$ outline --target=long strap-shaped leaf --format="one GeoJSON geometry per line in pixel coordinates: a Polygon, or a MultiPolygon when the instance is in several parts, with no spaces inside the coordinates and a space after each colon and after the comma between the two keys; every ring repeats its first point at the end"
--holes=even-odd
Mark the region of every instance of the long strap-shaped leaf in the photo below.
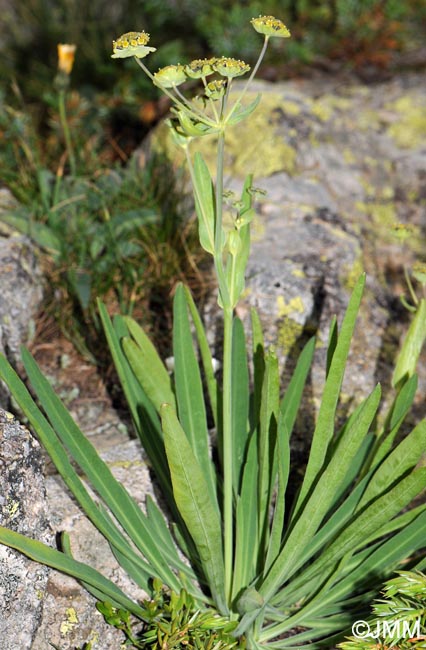
{"type": "Polygon", "coordinates": [[[125,530],[137,547],[166,583],[178,589],[178,583],[175,576],[165,561],[161,551],[161,541],[154,536],[144,514],[120,482],[116,480],[107,464],[100,458],[91,442],[84,436],[43,375],[28,351],[23,350],[22,357],[29,378],[57,435],[86,475],[93,487],[125,530]]]}
{"type": "Polygon", "coordinates": [[[118,606],[123,608],[140,618],[144,618],[144,610],[127,596],[113,583],[93,568],[75,560],[63,553],[51,548],[40,542],[0,526],[0,542],[21,552],[33,560],[51,567],[76,578],[82,582],[94,587],[99,593],[103,594],[105,600],[111,601],[118,606]]]}
{"type": "Polygon", "coordinates": [[[115,550],[121,553],[134,567],[134,571],[140,571],[152,575],[154,569],[138,555],[127,539],[115,525],[104,509],[98,507],[89,494],[68,458],[67,454],[60,443],[56,434],[46,419],[37,407],[25,386],[2,355],[0,355],[0,375],[6,382],[20,407],[27,417],[38,438],[48,453],[59,473],[83,510],[95,526],[104,536],[115,550]]]}
{"type": "Polygon", "coordinates": [[[162,403],[166,402],[175,406],[175,397],[173,392],[169,375],[166,368],[149,338],[140,326],[131,317],[125,317],[124,320],[134,340],[124,339],[123,344],[124,351],[133,371],[146,394],[156,409],[159,410],[162,403]]]}
{"type": "Polygon", "coordinates": [[[188,313],[183,286],[178,284],[174,298],[173,317],[174,383],[178,409],[179,420],[192,447],[194,453],[205,476],[212,502],[217,505],[216,486],[215,476],[210,454],[208,429],[202,383],[197,359],[195,354],[188,313]]]}
{"type": "Polygon", "coordinates": [[[245,335],[242,323],[240,319],[234,317],[232,335],[233,339],[232,358],[232,397],[231,401],[232,407],[233,454],[233,480],[235,493],[238,493],[241,483],[241,479],[244,457],[247,451],[247,444],[249,424],[249,378],[245,335]]]}
{"type": "Polygon", "coordinates": [[[380,398],[381,391],[379,385],[365,401],[358,417],[342,436],[340,453],[334,455],[326,469],[321,475],[315,489],[285,541],[284,546],[265,581],[268,597],[285,581],[294,573],[302,561],[305,548],[307,548],[334,500],[335,494],[344,480],[346,474],[367,432],[376,413],[380,398]]]}
{"type": "Polygon", "coordinates": [[[182,517],[195,544],[216,605],[222,613],[227,613],[228,609],[226,605],[224,583],[224,567],[221,522],[216,505],[212,502],[209,489],[202,469],[195,456],[191,446],[177,418],[174,408],[168,404],[164,404],[160,411],[163,427],[165,446],[171,475],[175,501],[182,517]]]}
{"type": "Polygon", "coordinates": [[[300,356],[285,394],[281,402],[278,421],[277,442],[278,485],[271,531],[271,536],[265,563],[265,574],[278,555],[281,546],[285,509],[285,496],[290,469],[290,437],[298,413],[303,391],[311,364],[315,347],[315,339],[311,338],[305,346],[300,356]]]}
{"type": "Polygon", "coordinates": [[[334,432],[335,415],[344,374],[351,341],[365,283],[365,275],[362,275],[355,286],[343,321],[329,369],[323,393],[316,426],[313,436],[309,459],[300,493],[293,516],[297,516],[298,511],[311,488],[324,462],[329,444],[334,432]]]}
{"type": "Polygon", "coordinates": [[[190,291],[185,285],[184,287],[185,295],[188,307],[190,311],[196,334],[203,366],[207,390],[209,397],[215,426],[217,427],[219,419],[218,410],[218,389],[214,371],[211,352],[204,327],[190,291]]]}
{"type": "Polygon", "coordinates": [[[160,421],[156,410],[137,380],[123,351],[121,342],[124,338],[129,336],[129,331],[122,317],[116,315],[112,324],[105,306],[98,300],[99,312],[111,355],[132,416],[133,422],[142,444],[154,469],[158,481],[168,502],[172,504],[172,493],[170,477],[167,465],[160,421]]]}

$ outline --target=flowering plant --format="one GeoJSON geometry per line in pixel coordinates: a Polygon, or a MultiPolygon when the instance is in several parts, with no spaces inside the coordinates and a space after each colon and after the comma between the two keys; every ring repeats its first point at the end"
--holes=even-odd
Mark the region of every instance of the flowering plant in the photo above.
{"type": "MultiPolygon", "coordinates": [[[[114,555],[137,584],[150,593],[153,577],[175,595],[186,593],[197,610],[210,611],[209,635],[216,622],[228,637],[213,648],[229,647],[229,634],[241,648],[329,648],[377,592],[382,578],[424,545],[425,504],[401,513],[426,485],[426,468],[417,466],[425,448],[426,422],[420,422],[393,450],[393,443],[415,396],[418,344],[410,354],[409,367],[398,373],[394,398],[385,417],[377,418],[382,389],[377,385],[340,427],[336,429],[336,412],[352,336],[366,278],[359,278],[341,324],[331,323],[324,387],[305,474],[294,499],[289,495],[290,441],[316,344],[312,338],[305,346],[283,395],[280,390],[278,362],[274,349],[265,349],[261,324],[255,310],[252,314],[252,350],[249,364],[244,328],[234,310],[243,292],[250,245],[250,224],[254,216],[252,179],[248,175],[239,197],[231,200],[231,220],[224,220],[223,164],[226,129],[255,111],[259,98],[247,105],[242,102],[272,37],[289,37],[285,24],[269,15],[252,20],[253,28],[264,36],[264,45],[249,78],[234,98],[231,92],[234,78],[250,72],[245,62],[224,57],[192,61],[187,65],[169,65],[153,75],[142,61],[151,50],[146,32],[129,32],[113,42],[114,58],[132,56],[147,75],[172,101],[171,129],[176,143],[184,149],[193,186],[201,246],[213,257],[223,315],[223,352],[221,380],[217,380],[206,333],[189,290],[180,284],[175,291],[173,335],[174,367],[172,377],[146,334],[132,318],[117,316],[111,321],[104,305],[98,304],[104,329],[137,432],[149,458],[168,505],[171,522],[167,522],[157,505],[148,497],[145,512],[138,507],[79,430],[26,350],[22,355],[26,371],[47,417],[36,407],[28,392],[4,359],[0,359],[0,375],[5,380],[79,503],[109,542],[114,555]],[[191,151],[194,140],[213,133],[218,141],[215,181],[201,155],[191,151]],[[102,505],[95,504],[69,459],[69,454],[89,480],[102,505]],[[190,101],[180,89],[198,79],[202,92],[190,101]],[[216,435],[209,433],[207,412],[211,413],[216,435]]],[[[123,622],[123,609],[148,624],[146,610],[96,571],[72,558],[68,535],[63,538],[63,554],[1,527],[0,541],[78,578],[101,603],[100,610],[123,622]]],[[[422,569],[426,562],[420,557],[410,563],[422,569]]],[[[205,639],[190,647],[211,647],[205,639]]]]}

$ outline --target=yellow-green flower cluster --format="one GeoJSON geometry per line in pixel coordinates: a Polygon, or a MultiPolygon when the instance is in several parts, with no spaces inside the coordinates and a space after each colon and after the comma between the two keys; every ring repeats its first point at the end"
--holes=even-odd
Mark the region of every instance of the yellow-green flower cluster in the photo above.
{"type": "Polygon", "coordinates": [[[222,57],[217,59],[213,66],[214,70],[222,76],[229,78],[240,76],[246,73],[250,70],[250,66],[243,61],[232,58],[222,57]]]}
{"type": "Polygon", "coordinates": [[[150,37],[148,33],[142,31],[140,32],[129,32],[122,35],[116,40],[113,41],[113,53],[112,58],[124,58],[132,56],[136,56],[138,58],[143,58],[151,52],[154,52],[156,48],[148,47],[147,45],[150,37]]]}
{"type": "Polygon", "coordinates": [[[250,21],[256,31],[268,37],[273,36],[283,38],[287,38],[291,35],[288,29],[282,21],[272,16],[259,16],[258,18],[254,18],[250,21]]]}
{"type": "Polygon", "coordinates": [[[176,87],[180,85],[186,81],[186,76],[184,66],[179,64],[177,65],[169,65],[164,67],[157,71],[154,75],[154,82],[155,84],[165,88],[171,88],[176,87]]]}
{"type": "Polygon", "coordinates": [[[224,95],[226,88],[226,81],[223,79],[218,79],[212,81],[206,85],[205,92],[206,97],[215,101],[219,99],[224,95]]]}
{"type": "Polygon", "coordinates": [[[212,74],[214,71],[214,65],[218,59],[215,57],[208,59],[197,59],[192,61],[185,66],[185,72],[187,76],[193,79],[200,79],[212,74]]]}

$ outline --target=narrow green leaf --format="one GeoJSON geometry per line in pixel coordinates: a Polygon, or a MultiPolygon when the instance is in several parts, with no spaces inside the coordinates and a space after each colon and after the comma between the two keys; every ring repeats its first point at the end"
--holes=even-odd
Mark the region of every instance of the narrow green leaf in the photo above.
{"type": "Polygon", "coordinates": [[[194,168],[193,179],[196,211],[198,219],[200,243],[203,248],[209,253],[214,254],[215,246],[214,247],[215,239],[214,233],[215,223],[215,212],[214,189],[208,168],[201,154],[196,152],[194,158],[194,168]]]}
{"type": "Polygon", "coordinates": [[[296,571],[300,564],[303,557],[304,549],[308,547],[313,536],[317,530],[333,502],[336,491],[344,480],[346,474],[368,430],[375,415],[380,399],[380,387],[378,386],[365,401],[360,416],[345,433],[339,446],[339,452],[334,455],[327,467],[322,473],[309,499],[301,511],[284,544],[283,548],[265,580],[265,593],[270,597],[281,583],[296,571]]]}
{"type": "Polygon", "coordinates": [[[278,484],[270,537],[264,567],[265,576],[270,567],[277,557],[280,551],[283,532],[285,508],[285,496],[289,474],[290,464],[290,434],[284,417],[280,411],[278,423],[277,444],[276,448],[278,477],[278,484]]]}
{"type": "Polygon", "coordinates": [[[376,470],[365,491],[358,505],[358,510],[362,509],[365,505],[381,493],[383,493],[408,471],[414,467],[424,453],[426,446],[426,421],[423,420],[411,431],[382,463],[376,470]]]}
{"type": "Polygon", "coordinates": [[[209,345],[205,331],[199,314],[189,289],[185,285],[184,289],[187,302],[195,329],[204,371],[205,379],[214,421],[217,428],[219,419],[217,402],[218,396],[218,388],[216,379],[209,345]]]}
{"type": "Polygon", "coordinates": [[[338,339],[339,334],[338,333],[338,328],[337,319],[335,315],[331,319],[329,334],[327,350],[326,367],[326,376],[327,378],[331,365],[331,364],[336,347],[338,339]]]}
{"type": "Polygon", "coordinates": [[[249,378],[245,335],[242,323],[239,318],[234,318],[232,335],[233,339],[232,358],[232,399],[231,397],[232,411],[233,451],[233,473],[235,494],[239,492],[241,481],[244,457],[247,449],[249,422],[249,378]]]}
{"type": "Polygon", "coordinates": [[[417,496],[426,487],[426,467],[414,471],[360,512],[349,524],[345,526],[341,533],[328,547],[325,551],[307,570],[304,574],[305,582],[310,576],[317,575],[336,563],[342,557],[349,552],[353,554],[359,549],[363,548],[366,541],[370,543],[378,537],[383,526],[395,516],[417,496]]]}
{"type": "Polygon", "coordinates": [[[426,338],[426,299],[422,298],[419,303],[413,320],[406,335],[400,352],[396,364],[392,379],[392,385],[396,386],[407,377],[411,377],[415,372],[420,353],[426,338]]]}
{"type": "Polygon", "coordinates": [[[104,595],[104,600],[109,600],[117,606],[127,610],[140,619],[144,619],[144,610],[127,596],[113,583],[93,568],[70,557],[40,542],[0,526],[0,543],[17,550],[31,559],[67,574],[96,589],[104,595]]]}
{"type": "Polygon", "coordinates": [[[172,390],[170,377],[164,364],[160,358],[153,344],[140,326],[131,317],[125,317],[124,321],[130,332],[134,340],[126,339],[123,340],[123,347],[125,354],[136,377],[146,394],[158,412],[162,403],[166,402],[176,407],[174,394],[172,390]]]}
{"type": "Polygon", "coordinates": [[[277,468],[276,453],[276,441],[279,406],[279,375],[278,360],[274,351],[268,351],[265,356],[265,372],[263,384],[260,411],[260,422],[258,444],[258,460],[259,464],[258,483],[258,513],[259,517],[258,524],[261,538],[265,548],[268,541],[269,508],[272,495],[272,491],[275,484],[277,468]]]}
{"type": "Polygon", "coordinates": [[[251,313],[252,339],[253,361],[253,394],[251,408],[251,429],[253,430],[258,426],[260,414],[260,409],[263,381],[265,368],[264,353],[264,341],[261,323],[257,311],[252,308],[251,313]]]}
{"type": "MultiPolygon", "coordinates": [[[[120,531],[114,524],[107,513],[102,507],[98,507],[89,494],[68,458],[53,429],[37,407],[25,386],[2,355],[0,355],[0,375],[7,384],[18,404],[28,419],[31,425],[65,483],[70,490],[85,513],[95,526],[104,536],[112,547],[118,551],[134,565],[136,571],[148,571],[152,574],[155,570],[137,554],[120,531]]],[[[132,576],[132,571],[128,574],[132,576]]]]}
{"type": "Polygon", "coordinates": [[[212,503],[216,503],[216,481],[209,448],[209,438],[202,383],[197,359],[195,354],[183,284],[178,284],[174,298],[173,317],[174,383],[178,409],[179,420],[191,445],[193,451],[204,474],[211,495],[212,503]]]}
{"type": "Polygon", "coordinates": [[[232,115],[226,119],[227,124],[234,125],[245,119],[247,117],[255,110],[259,103],[261,98],[259,93],[254,100],[249,104],[244,106],[238,102],[237,103],[232,111],[232,115]]]}
{"type": "Polygon", "coordinates": [[[194,454],[191,446],[177,418],[174,408],[167,404],[163,404],[160,412],[162,420],[166,452],[170,469],[175,500],[178,508],[198,551],[202,566],[217,607],[223,613],[227,613],[227,608],[224,590],[224,567],[221,523],[218,513],[217,505],[211,501],[211,494],[208,488],[204,474],[194,454]]]}
{"type": "Polygon", "coordinates": [[[255,431],[250,438],[243,471],[240,494],[237,498],[236,507],[236,531],[232,593],[234,598],[239,594],[241,590],[253,581],[258,571],[259,549],[258,518],[258,503],[257,480],[258,465],[257,456],[257,435],[255,431]]]}
{"type": "Polygon", "coordinates": [[[43,375],[27,350],[23,350],[22,357],[26,372],[37,395],[58,437],[88,478],[93,487],[122,526],[137,547],[165,583],[175,588],[179,585],[175,576],[166,563],[162,554],[160,541],[154,537],[149,527],[145,516],[134,500],[127,492],[120,482],[116,480],[107,464],[100,458],[91,442],[84,436],[43,375]]]}
{"type": "Polygon", "coordinates": [[[365,283],[365,275],[362,275],[355,286],[344,317],[338,339],[331,362],[324,389],[317,421],[313,437],[307,468],[295,510],[296,514],[304,501],[321,469],[326,456],[328,445],[333,436],[335,415],[352,337],[365,283]]]}
{"type": "Polygon", "coordinates": [[[390,415],[386,420],[384,428],[382,432],[378,434],[378,444],[373,458],[370,464],[377,465],[388,454],[392,446],[394,440],[414,400],[418,382],[416,375],[413,375],[401,386],[390,409],[390,415]]]}
{"type": "Polygon", "coordinates": [[[121,343],[122,339],[129,336],[129,331],[122,317],[116,316],[112,324],[105,306],[98,300],[98,307],[103,327],[111,355],[125,395],[136,431],[152,465],[157,479],[168,502],[173,504],[171,481],[167,464],[159,417],[153,405],[137,380],[123,351],[121,343]]]}

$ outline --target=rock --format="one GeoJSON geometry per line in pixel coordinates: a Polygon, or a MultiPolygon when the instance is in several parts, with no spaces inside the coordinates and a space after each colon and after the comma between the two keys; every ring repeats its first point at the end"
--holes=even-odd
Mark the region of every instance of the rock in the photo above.
{"type": "MultiPolygon", "coordinates": [[[[42,616],[32,645],[30,650],[45,650],[51,642],[63,650],[73,650],[92,640],[94,650],[116,650],[124,640],[123,634],[105,623],[95,607],[96,602],[81,585],[72,578],[51,570],[47,586],[42,616]]],[[[61,479],[56,475],[49,475],[46,480],[47,500],[50,512],[50,524],[55,533],[66,531],[70,533],[72,550],[75,558],[92,566],[116,584],[129,596],[139,600],[145,596],[119,566],[113,556],[106,541],[87,518],[65,488],[61,479]]],[[[136,500],[143,506],[147,493],[154,494],[148,470],[140,444],[134,440],[128,441],[100,453],[103,459],[107,462],[116,478],[122,482],[136,500]]]]}
{"type": "MultiPolygon", "coordinates": [[[[267,191],[257,206],[258,218],[253,222],[252,253],[248,265],[246,293],[237,311],[248,324],[249,309],[254,305],[259,311],[267,342],[276,346],[283,368],[287,369],[289,359],[312,332],[318,332],[319,342],[311,378],[313,395],[318,399],[323,384],[325,355],[330,318],[335,314],[341,319],[352,288],[361,271],[367,271],[367,284],[343,393],[347,401],[357,400],[381,380],[385,391],[389,388],[390,365],[397,352],[399,339],[409,318],[397,305],[396,295],[404,290],[403,267],[424,256],[426,211],[424,196],[424,171],[426,143],[426,123],[421,109],[426,100],[425,73],[404,76],[376,85],[344,84],[332,78],[275,83],[257,82],[247,100],[262,92],[262,100],[252,117],[236,126],[229,139],[226,174],[230,188],[238,191],[243,181],[243,171],[259,170],[253,184],[267,191]],[[392,226],[400,222],[414,226],[415,234],[404,247],[392,237],[392,226]]],[[[207,329],[220,318],[214,298],[206,310],[207,329]]],[[[206,137],[199,147],[214,172],[212,146],[206,137]]],[[[426,376],[420,363],[420,392],[426,388],[426,376]]],[[[217,333],[211,340],[221,340],[217,333]]]]}
{"type": "MultiPolygon", "coordinates": [[[[14,366],[18,363],[20,356],[20,346],[28,341],[34,331],[34,320],[37,313],[40,308],[43,296],[43,276],[35,250],[28,238],[21,235],[11,229],[1,222],[1,214],[13,205],[13,200],[8,192],[2,188],[0,195],[0,282],[1,289],[0,304],[0,350],[14,366]]],[[[0,406],[8,407],[9,397],[4,385],[0,383],[0,406]]]]}
{"type": "MultiPolygon", "coordinates": [[[[49,524],[49,518],[43,474],[43,461],[40,447],[28,430],[18,424],[10,413],[0,410],[0,524],[15,531],[51,544],[53,540],[53,534],[49,524]]],[[[47,568],[32,561],[16,551],[0,545],[0,616],[1,644],[2,650],[29,650],[41,621],[49,573],[47,568]]]]}

